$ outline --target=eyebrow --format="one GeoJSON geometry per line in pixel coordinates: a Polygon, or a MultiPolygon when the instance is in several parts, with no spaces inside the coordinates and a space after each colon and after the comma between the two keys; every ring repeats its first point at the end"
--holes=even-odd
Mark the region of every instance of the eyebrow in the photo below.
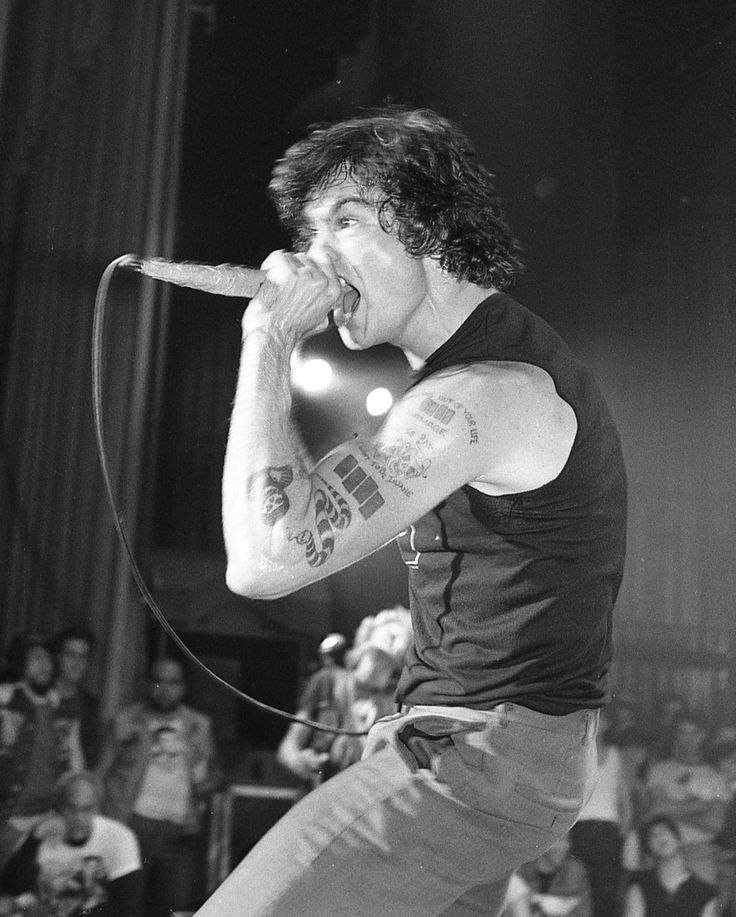
{"type": "MultiPolygon", "coordinates": [[[[355,195],[348,195],[338,199],[330,206],[324,221],[332,220],[342,207],[348,204],[358,204],[370,209],[372,205],[362,197],[355,195]]],[[[305,219],[304,221],[305,225],[310,226],[314,225],[312,221],[305,219]]],[[[305,214],[306,217],[306,209],[305,214]]]]}
{"type": "Polygon", "coordinates": [[[371,204],[362,197],[355,195],[351,195],[337,200],[330,209],[329,214],[331,216],[335,214],[344,204],[356,203],[370,208],[371,204]]]}

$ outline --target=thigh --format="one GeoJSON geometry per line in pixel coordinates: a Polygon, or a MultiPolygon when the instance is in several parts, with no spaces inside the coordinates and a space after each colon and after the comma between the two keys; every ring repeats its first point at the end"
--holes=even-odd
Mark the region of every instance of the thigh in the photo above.
{"type": "Polygon", "coordinates": [[[306,796],[273,827],[197,913],[199,917],[323,917],[340,914],[362,917],[431,916],[456,899],[464,888],[477,882],[474,852],[480,840],[450,796],[434,790],[432,776],[427,770],[411,769],[394,749],[386,748],[333,777],[306,796]],[[437,874],[435,863],[443,861],[443,874],[437,874]]]}
{"type": "MultiPolygon", "coordinates": [[[[508,774],[531,774],[527,761],[490,761],[499,756],[479,746],[464,749],[458,735],[468,726],[448,730],[442,717],[397,718],[384,727],[387,740],[373,743],[374,754],[334,777],[304,798],[267,834],[198,912],[199,917],[312,917],[348,913],[357,917],[406,916],[427,917],[443,913],[471,913],[472,889],[482,884],[497,898],[514,868],[542,852],[574,820],[584,795],[576,775],[574,801],[560,791],[568,779],[557,767],[553,773],[543,751],[557,742],[547,734],[538,736],[539,753],[533,771],[543,773],[555,805],[563,805],[561,814],[533,784],[537,777],[509,781],[508,774]]],[[[579,753],[580,737],[561,740],[559,756],[566,766],[579,753]]],[[[498,743],[528,758],[528,743],[525,738],[520,749],[508,737],[523,734],[504,726],[498,743]]],[[[484,741],[493,745],[494,723],[484,741]]]]}

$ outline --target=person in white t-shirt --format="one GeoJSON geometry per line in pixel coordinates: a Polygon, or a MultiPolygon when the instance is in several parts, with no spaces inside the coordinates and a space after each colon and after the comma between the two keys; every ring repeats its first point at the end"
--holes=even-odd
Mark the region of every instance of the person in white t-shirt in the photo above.
{"type": "Polygon", "coordinates": [[[219,780],[210,717],[183,703],[187,688],[184,669],[178,659],[162,658],[153,662],[149,672],[146,699],[125,708],[114,718],[101,755],[99,769],[105,785],[103,812],[130,825],[138,837],[144,861],[144,908],[146,917],[169,917],[170,911],[192,911],[203,893],[202,815],[219,780]]]}
{"type": "Polygon", "coordinates": [[[94,774],[82,771],[65,776],[59,785],[56,813],[40,822],[7,864],[0,881],[4,895],[14,898],[18,907],[37,908],[41,913],[72,917],[142,917],[141,906],[142,875],[139,845],[133,831],[123,824],[98,814],[99,784],[94,774]]]}
{"type": "Polygon", "coordinates": [[[507,890],[505,902],[501,917],[532,917],[531,890],[528,884],[515,872],[511,876],[507,890]]]}
{"type": "Polygon", "coordinates": [[[683,860],[692,873],[704,881],[713,884],[716,880],[715,848],[713,840],[723,821],[730,790],[724,777],[703,759],[703,745],[706,733],[703,725],[695,715],[688,714],[680,717],[674,728],[672,747],[669,757],[652,765],[649,771],[646,784],[648,803],[645,819],[664,814],[675,820],[680,834],[683,860]]]}

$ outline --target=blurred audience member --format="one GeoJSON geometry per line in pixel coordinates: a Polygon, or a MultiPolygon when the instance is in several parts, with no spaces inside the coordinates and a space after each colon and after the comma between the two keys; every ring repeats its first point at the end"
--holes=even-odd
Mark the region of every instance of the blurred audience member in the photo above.
{"type": "Polygon", "coordinates": [[[81,627],[70,627],[57,634],[53,642],[53,650],[57,668],[56,689],[69,708],[74,711],[80,723],[81,742],[87,768],[92,768],[96,765],[100,747],[100,731],[99,708],[97,698],[86,688],[85,683],[94,647],[94,637],[90,631],[81,627]]]}
{"type": "Polygon", "coordinates": [[[532,914],[547,917],[554,915],[568,915],[568,917],[592,917],[593,913],[591,888],[585,865],[571,853],[570,837],[566,835],[559,839],[538,859],[521,867],[518,874],[529,887],[532,914]]]}
{"type": "MultiPolygon", "coordinates": [[[[343,634],[331,633],[322,640],[319,647],[320,668],[310,676],[302,692],[296,714],[301,720],[311,720],[331,727],[350,728],[348,721],[351,693],[348,674],[344,666],[344,660],[347,642],[343,634]]],[[[334,734],[318,730],[300,722],[290,724],[277,750],[277,760],[304,783],[307,789],[328,778],[336,771],[337,767],[330,759],[330,750],[335,738],[334,734]]]]}
{"type": "MultiPolygon", "coordinates": [[[[349,732],[364,733],[379,718],[395,711],[395,692],[404,656],[411,639],[411,620],[409,611],[400,605],[364,618],[357,629],[352,646],[346,654],[346,678],[337,682],[332,697],[334,704],[329,716],[334,724],[349,732]]],[[[359,759],[364,746],[364,737],[360,735],[337,735],[320,733],[303,724],[292,724],[281,743],[277,755],[280,762],[298,776],[314,785],[359,759]]],[[[302,701],[299,714],[306,717],[308,708],[302,701]]],[[[325,723],[324,710],[320,716],[308,717],[325,723]]]]}
{"type": "Polygon", "coordinates": [[[716,888],[693,876],[684,863],[679,829],[675,821],[666,816],[656,816],[640,828],[642,851],[652,863],[651,867],[634,873],[626,893],[624,906],[623,917],[715,917],[719,914],[716,888]]]}
{"type": "Polygon", "coordinates": [[[653,760],[660,760],[669,756],[676,728],[680,719],[690,713],[687,702],[683,696],[674,692],[667,692],[656,698],[654,706],[654,731],[650,744],[651,753],[653,760]]]}
{"type": "Polygon", "coordinates": [[[79,724],[54,688],[55,668],[51,653],[44,639],[31,635],[24,635],[14,640],[9,653],[9,669],[18,679],[0,686],[0,866],[44,814],[53,808],[58,778],[65,772],[83,768],[83,757],[79,736],[79,724]]]}
{"type": "Polygon", "coordinates": [[[607,712],[602,709],[597,739],[599,779],[591,797],[570,832],[573,853],[586,867],[592,894],[594,917],[616,917],[620,912],[623,885],[622,852],[623,840],[631,825],[631,798],[619,748],[614,744],[615,740],[607,712]]]}
{"type": "Polygon", "coordinates": [[[609,709],[611,724],[611,741],[619,750],[627,780],[632,792],[633,803],[636,807],[638,789],[646,778],[646,772],[652,756],[652,739],[643,727],[639,709],[631,700],[618,698],[612,703],[609,709]]]}
{"type": "Polygon", "coordinates": [[[367,729],[379,718],[396,712],[395,693],[405,654],[412,640],[412,629],[410,612],[402,606],[396,606],[363,618],[356,632],[352,646],[347,655],[347,663],[354,686],[353,719],[358,729],[367,729]]]}
{"type": "Polygon", "coordinates": [[[531,890],[526,882],[517,873],[513,873],[509,882],[503,911],[501,917],[533,917],[531,901],[531,890]]]}
{"type": "Polygon", "coordinates": [[[665,815],[675,820],[680,834],[682,855],[687,868],[702,880],[713,884],[716,880],[716,861],[713,840],[722,823],[730,790],[723,776],[714,768],[703,761],[703,744],[706,733],[703,723],[694,714],[684,714],[678,720],[674,728],[672,748],[669,757],[655,763],[650,767],[647,779],[648,807],[646,819],[659,815],[665,815]]]}
{"type": "Polygon", "coordinates": [[[19,906],[24,905],[34,913],[58,917],[141,917],[140,900],[142,884],[141,863],[138,842],[133,832],[123,824],[100,815],[98,809],[100,798],[98,781],[95,775],[84,771],[66,776],[60,781],[55,813],[38,823],[7,865],[0,880],[3,893],[12,895],[19,906]]]}
{"type": "Polygon", "coordinates": [[[736,917],[736,740],[724,739],[713,748],[713,763],[728,785],[730,794],[721,826],[714,839],[718,854],[718,884],[721,895],[722,910],[723,914],[729,913],[736,917]]]}
{"type": "Polygon", "coordinates": [[[707,734],[703,751],[704,757],[707,762],[716,766],[719,747],[729,743],[736,743],[736,725],[729,719],[722,720],[712,725],[707,734]]]}
{"type": "Polygon", "coordinates": [[[143,913],[148,917],[168,917],[170,911],[188,911],[203,892],[200,846],[201,818],[219,778],[209,717],[185,704],[186,684],[182,665],[177,660],[164,658],[154,662],[149,673],[147,698],[125,709],[114,718],[100,757],[99,771],[104,781],[104,813],[130,824],[138,837],[143,861],[144,888],[143,913]]]}

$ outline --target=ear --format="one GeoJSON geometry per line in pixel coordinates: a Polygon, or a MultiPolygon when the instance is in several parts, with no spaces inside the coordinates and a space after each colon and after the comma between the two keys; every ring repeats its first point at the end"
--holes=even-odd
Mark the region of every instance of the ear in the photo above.
{"type": "Polygon", "coordinates": [[[455,300],[457,296],[470,286],[467,281],[461,280],[451,274],[441,264],[438,259],[424,256],[422,260],[428,289],[432,298],[438,302],[455,300]]]}

